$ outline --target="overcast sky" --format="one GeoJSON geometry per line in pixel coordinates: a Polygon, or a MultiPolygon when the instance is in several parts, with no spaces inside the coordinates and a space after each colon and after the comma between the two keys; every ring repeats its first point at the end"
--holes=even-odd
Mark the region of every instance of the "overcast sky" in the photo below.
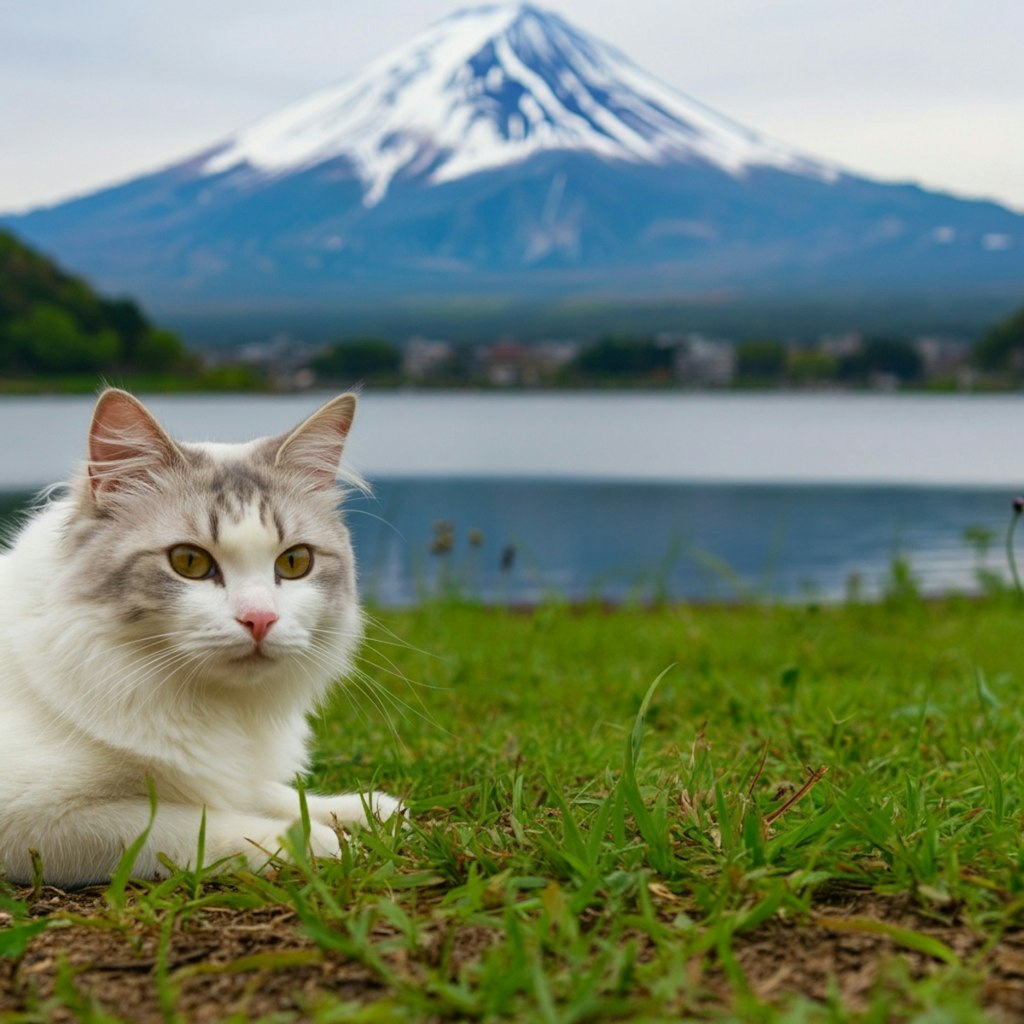
{"type": "MultiPolygon", "coordinates": [[[[847,169],[889,180],[910,180],[966,196],[990,197],[1024,210],[1024,0],[623,0],[542,0],[579,27],[613,44],[662,80],[740,123],[847,169]]],[[[184,158],[298,97],[347,77],[371,60],[465,3],[419,0],[0,0],[0,210],[14,210],[92,190],[184,158]]]]}

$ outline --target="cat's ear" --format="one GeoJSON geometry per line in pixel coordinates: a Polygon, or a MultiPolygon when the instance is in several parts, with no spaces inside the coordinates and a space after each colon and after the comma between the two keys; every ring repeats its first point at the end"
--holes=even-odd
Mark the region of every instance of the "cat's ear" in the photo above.
{"type": "Polygon", "coordinates": [[[334,485],[343,448],[354,418],[357,402],[355,394],[346,393],[328,402],[297,427],[280,442],[275,458],[275,466],[297,470],[310,478],[318,489],[327,489],[334,485]]]}
{"type": "Polygon", "coordinates": [[[179,449],[142,403],[125,391],[111,388],[102,392],[95,407],[88,435],[88,474],[93,499],[100,502],[105,495],[142,481],[156,470],[167,467],[181,458],[179,449]]]}

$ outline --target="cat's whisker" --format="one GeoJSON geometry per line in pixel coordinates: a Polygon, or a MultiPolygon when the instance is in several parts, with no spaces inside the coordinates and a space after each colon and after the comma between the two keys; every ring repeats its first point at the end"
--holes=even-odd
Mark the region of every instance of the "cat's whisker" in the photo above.
{"type": "MultiPolygon", "coordinates": [[[[407,643],[399,639],[391,641],[382,639],[378,637],[362,637],[361,647],[370,649],[388,662],[398,676],[403,678],[411,684],[426,689],[447,691],[451,688],[424,683],[420,681],[408,679],[392,661],[388,653],[378,649],[378,645],[391,646],[405,649],[411,652],[442,661],[444,659],[439,655],[430,653],[407,643]]],[[[327,634],[336,635],[348,640],[351,635],[339,630],[328,629],[321,631],[327,634]]]]}
{"type": "MultiPolygon", "coordinates": [[[[191,655],[185,651],[163,651],[149,659],[126,670],[120,677],[104,679],[95,687],[88,704],[79,707],[78,713],[88,718],[98,711],[110,712],[119,709],[127,702],[135,703],[134,696],[141,687],[159,672],[168,673],[187,661],[191,655]]],[[[154,698],[158,688],[154,687],[144,696],[141,704],[133,710],[140,711],[154,698]]]]}
{"type": "Polygon", "coordinates": [[[391,701],[400,704],[429,725],[442,731],[446,731],[433,717],[428,708],[415,688],[413,682],[400,674],[396,674],[361,655],[357,658],[362,664],[392,676],[410,685],[412,694],[415,698],[418,708],[408,702],[403,700],[389,688],[369,674],[359,669],[368,679],[372,680],[374,686],[382,692],[387,694],[391,701]]]}
{"type": "Polygon", "coordinates": [[[380,658],[385,663],[370,662],[366,656],[360,652],[359,657],[363,660],[377,668],[381,671],[407,684],[411,687],[418,689],[438,691],[447,691],[452,688],[425,683],[410,677],[388,657],[387,653],[375,649],[372,644],[364,644],[363,649],[380,658]]]}
{"type": "MultiPolygon", "coordinates": [[[[158,665],[153,666],[151,661],[132,668],[129,675],[130,688],[126,691],[122,689],[127,673],[116,679],[105,678],[98,681],[91,691],[84,695],[84,700],[76,707],[74,716],[63,714],[68,723],[77,727],[86,726],[97,720],[103,721],[110,713],[123,713],[125,697],[133,695],[137,690],[140,684],[153,675],[155,671],[173,666],[176,661],[183,661],[189,656],[184,652],[177,652],[174,657],[170,657],[170,652],[166,652],[168,656],[162,659],[158,665]],[[143,668],[152,668],[141,681],[134,678],[143,668]],[[117,686],[109,686],[113,681],[117,686]]],[[[133,708],[134,713],[140,713],[153,698],[156,688],[144,697],[142,703],[133,708]]],[[[73,740],[73,734],[69,733],[62,745],[62,750],[73,740]]]]}
{"type": "Polygon", "coordinates": [[[371,717],[361,702],[355,699],[355,694],[359,694],[379,712],[380,717],[386,725],[390,734],[395,738],[397,742],[401,742],[398,737],[387,709],[376,700],[372,690],[368,690],[361,680],[353,676],[349,680],[351,686],[346,688],[346,697],[351,707],[355,708],[369,727],[372,721],[371,717]]]}
{"type": "Polygon", "coordinates": [[[434,686],[411,678],[402,671],[386,653],[374,649],[373,644],[364,644],[362,649],[357,654],[357,660],[366,665],[394,678],[409,686],[412,694],[423,713],[420,717],[436,727],[441,728],[433,719],[419,692],[422,689],[432,690],[449,689],[434,686]],[[372,660],[362,652],[366,649],[384,661],[384,665],[372,660]]]}
{"type": "Polygon", "coordinates": [[[350,505],[345,508],[345,514],[346,518],[352,515],[362,515],[379,522],[393,531],[396,536],[404,542],[406,538],[398,528],[392,523],[382,516],[368,510],[364,509],[355,508],[350,505]]]}
{"type": "MultiPolygon", "coordinates": [[[[368,726],[371,722],[370,716],[360,702],[354,699],[352,689],[348,686],[341,686],[340,689],[350,707],[356,711],[368,726]]],[[[326,705],[321,701],[316,708],[316,717],[322,720],[326,724],[326,705]]],[[[319,665],[324,663],[311,647],[305,654],[319,665]]],[[[298,664],[309,677],[314,678],[304,659],[298,661],[298,664]]],[[[365,693],[361,686],[356,685],[357,691],[365,693]]],[[[351,676],[347,676],[345,681],[351,681],[351,676]]]]}
{"type": "MultiPolygon", "coordinates": [[[[405,648],[414,653],[437,660],[445,660],[439,655],[414,645],[396,633],[380,619],[368,613],[364,613],[365,620],[376,629],[386,634],[390,638],[389,643],[405,648]]],[[[384,642],[382,638],[374,637],[373,641],[384,642]]]]}
{"type": "Polygon", "coordinates": [[[162,649],[140,662],[127,665],[119,675],[101,677],[96,679],[90,691],[86,691],[95,701],[106,701],[112,704],[118,704],[156,671],[171,665],[176,661],[186,656],[186,652],[162,649]]]}
{"type": "MultiPolygon", "coordinates": [[[[333,672],[337,671],[336,657],[335,652],[321,641],[312,641],[304,651],[305,658],[313,662],[325,670],[333,672]]],[[[341,689],[344,690],[344,683],[352,679],[352,672],[357,671],[355,665],[346,673],[339,673],[334,680],[342,684],[341,689]]]]}
{"type": "Polygon", "coordinates": [[[367,679],[362,673],[355,671],[349,678],[349,683],[360,693],[365,697],[367,701],[377,709],[391,736],[397,747],[402,750],[406,749],[405,744],[398,731],[391,716],[389,709],[379,696],[371,680],[367,679]]]}
{"type": "Polygon", "coordinates": [[[190,636],[188,631],[182,630],[169,633],[131,639],[89,652],[86,656],[86,665],[96,660],[107,660],[112,653],[130,648],[145,648],[165,645],[168,639],[190,636]]]}
{"type": "Polygon", "coordinates": [[[187,711],[190,717],[193,715],[197,700],[196,688],[191,685],[194,680],[200,676],[205,669],[216,656],[216,652],[208,652],[204,655],[195,656],[194,665],[188,673],[181,678],[175,697],[179,700],[183,694],[187,694],[189,698],[189,705],[187,711]]]}
{"type": "MultiPolygon", "coordinates": [[[[392,652],[387,650],[382,650],[381,647],[399,647],[399,644],[383,641],[377,638],[364,640],[361,646],[372,651],[379,656],[384,659],[394,668],[396,672],[401,672],[392,660],[392,652]]],[[[420,685],[430,689],[447,689],[449,688],[429,685],[428,684],[418,683],[420,685]]],[[[439,656],[435,656],[440,660],[439,656]]]]}
{"type": "MultiPolygon", "coordinates": [[[[348,679],[358,677],[366,684],[372,687],[375,693],[380,694],[404,719],[406,711],[418,718],[428,725],[445,733],[452,735],[431,716],[429,711],[417,694],[417,700],[422,710],[403,700],[371,675],[356,665],[348,679]]],[[[411,682],[400,673],[393,673],[386,669],[381,669],[406,683],[411,682]]],[[[381,668],[361,656],[357,656],[358,660],[372,667],[381,668]]]]}
{"type": "MultiPolygon", "coordinates": [[[[416,689],[448,689],[433,686],[409,678],[391,659],[386,653],[374,649],[372,641],[364,641],[363,648],[369,648],[371,652],[381,658],[386,664],[382,665],[369,659],[360,651],[357,655],[357,660],[390,676],[410,686],[418,703],[422,709],[422,713],[409,704],[383,688],[380,683],[364,673],[364,678],[375,687],[388,694],[389,698],[406,708],[431,726],[445,732],[444,728],[432,718],[428,709],[416,689]]],[[[322,632],[336,635],[342,631],[328,629],[322,632]]]]}
{"type": "MultiPolygon", "coordinates": [[[[166,638],[170,636],[188,636],[187,631],[175,631],[175,632],[151,638],[126,641],[120,644],[113,645],[106,651],[98,650],[89,653],[83,663],[83,667],[89,667],[93,662],[98,660],[109,661],[109,655],[130,646],[145,647],[157,647],[156,656],[160,656],[173,654],[173,648],[166,648],[166,638]]],[[[110,693],[108,676],[97,682],[104,687],[103,693],[110,693]]],[[[133,669],[146,667],[152,663],[152,657],[138,666],[132,666],[133,669]]],[[[138,653],[145,653],[141,649],[138,653]]]]}

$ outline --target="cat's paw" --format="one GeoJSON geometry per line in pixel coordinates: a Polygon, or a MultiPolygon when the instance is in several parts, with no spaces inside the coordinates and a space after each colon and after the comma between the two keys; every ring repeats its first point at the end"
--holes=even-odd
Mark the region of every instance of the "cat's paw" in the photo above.
{"type": "Polygon", "coordinates": [[[337,859],[340,854],[340,844],[341,840],[334,828],[319,822],[311,821],[308,842],[309,850],[316,859],[337,859]]]}
{"type": "MultiPolygon", "coordinates": [[[[295,835],[293,828],[295,823],[280,822],[275,832],[267,831],[260,834],[253,834],[245,836],[245,855],[252,868],[257,869],[268,866],[273,859],[291,860],[289,853],[289,838],[294,839],[295,835]]],[[[309,821],[309,833],[306,843],[306,852],[318,859],[338,858],[340,854],[340,841],[338,833],[330,825],[315,821],[309,821]]]]}
{"type": "Polygon", "coordinates": [[[369,795],[369,801],[373,815],[379,822],[386,822],[396,815],[403,818],[408,818],[408,810],[401,800],[381,791],[372,791],[369,795]]]}
{"type": "Polygon", "coordinates": [[[377,821],[384,822],[396,815],[405,816],[407,812],[403,803],[398,799],[380,791],[373,791],[367,794],[346,794],[318,797],[315,807],[310,803],[310,813],[320,821],[331,826],[343,826],[355,824],[365,826],[369,824],[368,812],[377,821]]]}

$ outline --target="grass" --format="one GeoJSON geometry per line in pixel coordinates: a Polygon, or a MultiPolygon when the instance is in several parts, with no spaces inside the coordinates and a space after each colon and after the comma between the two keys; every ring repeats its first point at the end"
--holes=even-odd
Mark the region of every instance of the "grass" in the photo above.
{"type": "Polygon", "coordinates": [[[73,895],[46,889],[8,891],[0,901],[0,1017],[6,1020],[544,1021],[705,1019],[768,1022],[1013,1020],[1024,1014],[1021,683],[1024,679],[1023,606],[1007,595],[925,602],[911,592],[876,605],[619,608],[547,606],[528,614],[447,603],[376,615],[362,663],[365,678],[340,691],[319,718],[310,786],[327,791],[373,785],[407,796],[413,819],[408,830],[380,826],[357,835],[338,861],[310,863],[298,825],[286,842],[292,859],[261,877],[202,862],[156,885],[125,882],[73,895]]]}

